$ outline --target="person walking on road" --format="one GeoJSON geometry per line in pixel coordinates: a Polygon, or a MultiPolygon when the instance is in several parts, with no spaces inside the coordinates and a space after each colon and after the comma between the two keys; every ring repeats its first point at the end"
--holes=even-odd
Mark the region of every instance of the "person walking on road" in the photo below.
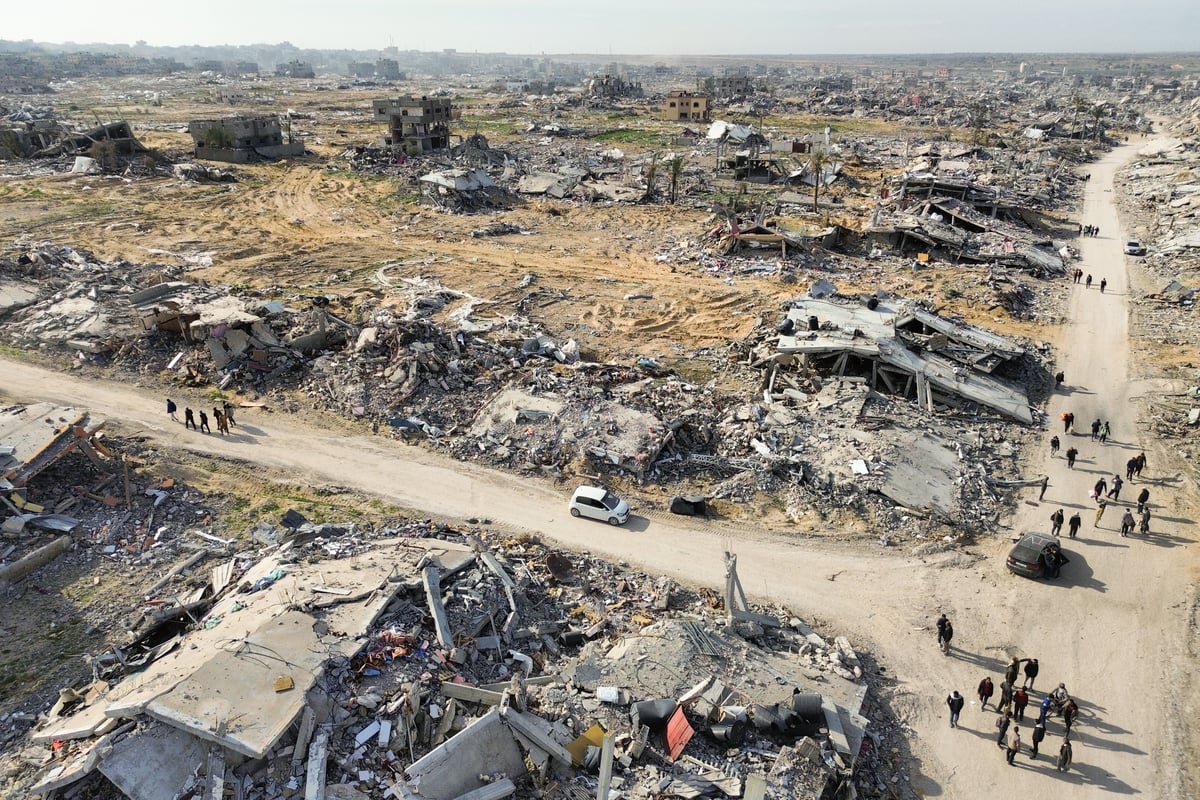
{"type": "Polygon", "coordinates": [[[1137,462],[1136,457],[1131,457],[1126,464],[1126,481],[1133,482],[1135,473],[1137,466],[1137,462]]]}
{"type": "Polygon", "coordinates": [[[1072,747],[1068,735],[1064,735],[1062,743],[1060,747],[1058,761],[1057,759],[1056,769],[1061,772],[1065,772],[1069,769],[1072,759],[1072,747]]]}
{"type": "Polygon", "coordinates": [[[1060,416],[1064,426],[1063,430],[1064,434],[1069,433],[1070,429],[1071,413],[1065,412],[1060,416]]]}
{"type": "Polygon", "coordinates": [[[1027,691],[1023,688],[1018,687],[1013,694],[1013,702],[1014,718],[1018,721],[1024,721],[1024,715],[1029,699],[1027,691]]]}
{"type": "Polygon", "coordinates": [[[1054,435],[1050,440],[1050,444],[1051,452],[1052,457],[1058,453],[1060,448],[1060,441],[1058,436],[1054,435]]]}
{"type": "Polygon", "coordinates": [[[1022,688],[1032,689],[1039,671],[1039,663],[1037,658],[1031,658],[1026,660],[1024,670],[1025,679],[1022,685],[1022,688]]]}
{"type": "Polygon", "coordinates": [[[1133,532],[1136,524],[1135,518],[1131,510],[1127,508],[1122,518],[1121,527],[1121,536],[1125,537],[1133,532]]]}
{"type": "Polygon", "coordinates": [[[999,713],[995,722],[995,726],[998,731],[997,744],[1000,748],[1004,746],[1005,738],[1008,732],[1012,721],[1010,712],[999,713]]]}
{"type": "Polygon", "coordinates": [[[1053,701],[1050,695],[1048,693],[1043,699],[1040,705],[1038,723],[1044,725],[1053,701]]]}
{"type": "Polygon", "coordinates": [[[1046,491],[1048,487],[1048,476],[1045,476],[1042,481],[1041,484],[1039,496],[1039,502],[1043,500],[1046,491]]]}
{"type": "Polygon", "coordinates": [[[200,431],[211,434],[211,429],[209,425],[208,418],[205,412],[202,409],[199,413],[200,425],[200,431]]]}
{"type": "Polygon", "coordinates": [[[1000,700],[997,706],[998,710],[1003,711],[1011,711],[1013,699],[1014,689],[1013,683],[1007,679],[1000,685],[1000,700]]]}
{"type": "Polygon", "coordinates": [[[1098,417],[1091,425],[1091,440],[1094,441],[1096,440],[1099,434],[1101,426],[1101,421],[1098,417]]]}
{"type": "Polygon", "coordinates": [[[1068,536],[1073,539],[1076,538],[1079,529],[1081,525],[1081,518],[1078,512],[1075,512],[1068,521],[1068,536]]]}
{"type": "Polygon", "coordinates": [[[1062,715],[1066,733],[1069,735],[1078,715],[1078,707],[1073,698],[1069,700],[1063,705],[1062,715]]]}
{"type": "Polygon", "coordinates": [[[1087,289],[1090,289],[1093,281],[1093,278],[1091,274],[1088,274],[1086,277],[1085,285],[1087,289]]]}
{"type": "Polygon", "coordinates": [[[1111,428],[1110,423],[1107,419],[1101,427],[1099,441],[1104,444],[1111,436],[1111,428]]]}
{"type": "Polygon", "coordinates": [[[1094,524],[1097,528],[1106,508],[1107,504],[1105,500],[1101,499],[1098,504],[1094,524]]]}
{"type": "Polygon", "coordinates": [[[1038,755],[1039,745],[1044,739],[1046,730],[1044,723],[1039,723],[1034,726],[1031,737],[1031,743],[1032,747],[1030,755],[1031,759],[1036,759],[1038,755]]]}
{"type": "Polygon", "coordinates": [[[981,702],[981,711],[986,709],[987,702],[993,697],[994,690],[993,683],[990,677],[985,677],[980,683],[978,687],[978,695],[981,702]]]}
{"type": "Polygon", "coordinates": [[[166,398],[166,412],[171,420],[177,422],[179,421],[176,414],[177,410],[177,404],[170,398],[166,398]]]}
{"type": "Polygon", "coordinates": [[[1141,513],[1139,529],[1142,535],[1148,535],[1150,532],[1149,522],[1150,524],[1151,513],[1147,507],[1141,513]]]}
{"type": "Polygon", "coordinates": [[[1067,450],[1065,454],[1067,461],[1068,468],[1073,469],[1078,453],[1078,449],[1072,447],[1067,450]]]}
{"type": "Polygon", "coordinates": [[[945,614],[942,614],[937,621],[937,642],[944,655],[949,655],[950,643],[953,637],[953,628],[952,624],[945,614]]]}
{"type": "Polygon", "coordinates": [[[960,715],[965,703],[965,698],[955,689],[947,698],[947,703],[950,712],[949,716],[951,728],[957,728],[960,715]]]}
{"type": "Polygon", "coordinates": [[[1136,456],[1137,464],[1135,471],[1136,476],[1140,478],[1141,473],[1146,465],[1146,458],[1144,452],[1140,452],[1138,456],[1136,456]]]}
{"type": "Polygon", "coordinates": [[[1074,413],[1072,412],[1067,414],[1067,418],[1068,432],[1073,432],[1075,417],[1074,413]]]}
{"type": "Polygon", "coordinates": [[[224,416],[229,426],[238,427],[234,417],[234,407],[232,403],[228,401],[224,401],[223,404],[224,416]]]}
{"type": "Polygon", "coordinates": [[[1011,732],[1008,737],[1006,752],[1006,758],[1007,762],[1010,766],[1014,764],[1014,758],[1020,752],[1021,746],[1020,730],[1019,726],[1014,725],[1011,732]]]}
{"type": "Polygon", "coordinates": [[[1055,374],[1055,387],[1056,389],[1060,388],[1065,379],[1065,374],[1062,370],[1055,374]]]}
{"type": "Polygon", "coordinates": [[[1111,489],[1107,493],[1108,497],[1115,500],[1119,500],[1119,495],[1123,485],[1123,481],[1118,474],[1113,476],[1111,489]]]}
{"type": "Polygon", "coordinates": [[[185,408],[185,430],[189,428],[193,429],[197,429],[193,410],[190,408],[185,408]]]}
{"type": "Polygon", "coordinates": [[[1098,499],[1102,497],[1106,494],[1108,487],[1106,480],[1102,477],[1096,481],[1096,483],[1093,490],[1095,494],[1095,498],[1098,499]]]}
{"type": "Polygon", "coordinates": [[[1061,530],[1064,520],[1064,514],[1062,509],[1059,509],[1050,516],[1052,524],[1051,531],[1051,536],[1058,536],[1061,530]]]}
{"type": "Polygon", "coordinates": [[[1147,488],[1144,487],[1138,495],[1137,498],[1137,510],[1139,514],[1144,513],[1150,494],[1147,488]]]}
{"type": "Polygon", "coordinates": [[[1104,278],[1102,278],[1099,285],[1100,292],[1103,294],[1107,285],[1107,280],[1104,278]]]}

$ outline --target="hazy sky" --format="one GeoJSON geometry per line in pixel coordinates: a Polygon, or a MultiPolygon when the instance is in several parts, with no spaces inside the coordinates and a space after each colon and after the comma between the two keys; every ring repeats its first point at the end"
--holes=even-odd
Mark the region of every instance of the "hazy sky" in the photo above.
{"type": "Polygon", "coordinates": [[[641,0],[603,0],[587,2],[576,0],[307,0],[202,0],[186,3],[174,0],[126,5],[87,0],[57,0],[48,4],[19,0],[8,2],[0,21],[0,39],[16,40],[129,43],[140,39],[154,45],[289,43],[306,48],[380,49],[393,44],[402,49],[538,53],[785,54],[989,52],[1125,52],[1192,51],[1200,50],[1200,0],[958,0],[838,0],[820,3],[809,0],[641,0]]]}

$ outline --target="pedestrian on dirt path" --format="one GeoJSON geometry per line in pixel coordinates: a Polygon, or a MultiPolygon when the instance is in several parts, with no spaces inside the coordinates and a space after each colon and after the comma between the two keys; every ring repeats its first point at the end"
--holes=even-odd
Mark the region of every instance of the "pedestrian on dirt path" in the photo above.
{"type": "Polygon", "coordinates": [[[166,410],[170,419],[176,422],[179,421],[176,414],[177,410],[177,406],[171,398],[166,398],[166,410]]]}
{"type": "Polygon", "coordinates": [[[1040,489],[1039,498],[1039,502],[1042,501],[1047,490],[1048,486],[1048,476],[1045,476],[1042,480],[1040,489]]]}
{"type": "Polygon", "coordinates": [[[1126,509],[1121,521],[1121,536],[1125,537],[1129,534],[1133,533],[1136,523],[1135,517],[1130,509],[1126,509]]]}
{"type": "Polygon", "coordinates": [[[1079,529],[1081,525],[1081,518],[1079,513],[1075,512],[1068,520],[1068,536],[1073,539],[1076,538],[1079,529]]]}
{"type": "Polygon", "coordinates": [[[200,425],[200,431],[211,434],[211,429],[209,425],[208,418],[205,412],[202,409],[199,413],[200,425]]]}
{"type": "Polygon", "coordinates": [[[1105,443],[1111,435],[1111,427],[1109,421],[1106,420],[1101,427],[1100,432],[1099,440],[1101,443],[1105,443]]]}
{"type": "Polygon", "coordinates": [[[1056,768],[1059,772],[1064,772],[1068,770],[1072,761],[1072,747],[1068,735],[1064,735],[1062,743],[1060,747],[1056,768]]]}
{"type": "Polygon", "coordinates": [[[1115,500],[1119,500],[1119,495],[1124,482],[1119,475],[1114,475],[1112,482],[1112,487],[1109,491],[1107,496],[1115,500]]]}
{"type": "Polygon", "coordinates": [[[978,694],[981,704],[981,711],[986,709],[987,702],[990,700],[994,692],[994,687],[990,677],[985,677],[980,683],[978,687],[978,694]]]}
{"type": "Polygon", "coordinates": [[[1100,293],[1104,294],[1107,282],[1106,278],[1102,278],[1099,285],[1100,293]]]}
{"type": "Polygon", "coordinates": [[[1078,706],[1073,699],[1069,699],[1063,707],[1063,718],[1066,734],[1069,735],[1078,715],[1078,706]]]}
{"type": "Polygon", "coordinates": [[[1146,465],[1146,457],[1144,452],[1140,452],[1136,459],[1138,463],[1135,472],[1136,475],[1139,479],[1141,474],[1146,465]]]}
{"type": "Polygon", "coordinates": [[[1055,387],[1056,389],[1060,388],[1065,379],[1065,374],[1062,370],[1055,374],[1055,387]]]}
{"type": "Polygon", "coordinates": [[[1073,429],[1075,420],[1075,416],[1073,412],[1067,414],[1068,432],[1073,432],[1073,429]]]}
{"type": "Polygon", "coordinates": [[[1039,717],[1036,723],[1044,725],[1048,714],[1052,704],[1051,696],[1047,693],[1044,697],[1040,705],[1039,712],[1039,717]]]}
{"type": "Polygon", "coordinates": [[[1060,441],[1059,436],[1055,435],[1050,439],[1050,443],[1051,453],[1052,457],[1058,453],[1060,449],[1060,441]]]}
{"type": "Polygon", "coordinates": [[[1090,289],[1093,281],[1093,278],[1091,274],[1088,274],[1086,277],[1085,285],[1087,289],[1090,289]]]}
{"type": "Polygon", "coordinates": [[[1029,699],[1028,693],[1024,688],[1018,687],[1013,694],[1013,699],[1014,719],[1020,721],[1024,721],[1024,715],[1029,699]]]}
{"type": "Polygon", "coordinates": [[[1144,511],[1150,495],[1148,488],[1144,487],[1137,497],[1137,510],[1140,515],[1144,511]]]}
{"type": "Polygon", "coordinates": [[[197,429],[193,410],[190,408],[185,408],[185,430],[189,428],[193,429],[197,429]]]}
{"type": "Polygon", "coordinates": [[[965,698],[956,690],[953,690],[947,698],[947,703],[950,712],[949,716],[951,728],[957,728],[959,718],[965,702],[965,698]]]}
{"type": "Polygon", "coordinates": [[[1151,513],[1147,507],[1141,512],[1141,516],[1139,528],[1141,535],[1147,535],[1150,533],[1149,522],[1150,524],[1151,513]]]}
{"type": "Polygon", "coordinates": [[[223,404],[224,416],[229,426],[238,427],[234,417],[234,407],[232,403],[228,401],[224,401],[223,404]]]}
{"type": "Polygon", "coordinates": [[[942,614],[937,621],[937,642],[944,655],[948,655],[950,648],[950,643],[953,637],[953,628],[952,624],[945,614],[942,614]]]}
{"type": "Polygon", "coordinates": [[[1136,473],[1137,462],[1136,457],[1131,457],[1126,464],[1126,481],[1133,483],[1135,471],[1136,473]]]}
{"type": "Polygon", "coordinates": [[[1013,683],[1006,679],[1000,686],[1000,699],[997,708],[1001,711],[1012,711],[1011,707],[1013,700],[1014,688],[1013,683]]]}
{"type": "Polygon", "coordinates": [[[1064,516],[1063,509],[1059,509],[1049,517],[1052,523],[1051,530],[1051,536],[1058,536],[1061,530],[1064,520],[1064,516]]]}
{"type": "Polygon", "coordinates": [[[1046,731],[1044,723],[1036,723],[1033,729],[1031,737],[1031,743],[1032,747],[1030,755],[1031,759],[1036,759],[1038,755],[1039,745],[1044,739],[1046,731]]]}
{"type": "Polygon", "coordinates": [[[1097,499],[1103,496],[1107,492],[1108,484],[1104,478],[1099,478],[1096,483],[1093,490],[1097,499]]]}
{"type": "Polygon", "coordinates": [[[1098,438],[1101,426],[1101,420],[1098,418],[1091,423],[1091,440],[1094,441],[1098,438]]]}
{"type": "Polygon", "coordinates": [[[214,418],[218,427],[218,431],[224,435],[229,435],[229,427],[223,412],[219,407],[213,407],[214,418]]]}
{"type": "Polygon", "coordinates": [[[1098,527],[1100,521],[1103,515],[1107,505],[1106,501],[1104,499],[1100,499],[1098,505],[1094,523],[1094,527],[1098,527]]]}
{"type": "Polygon", "coordinates": [[[1007,762],[1010,766],[1014,764],[1014,758],[1020,752],[1021,746],[1020,730],[1019,726],[1013,726],[1012,731],[1008,737],[1006,752],[1006,758],[1007,762]]]}
{"type": "Polygon", "coordinates": [[[1073,469],[1079,451],[1073,446],[1066,451],[1067,464],[1070,469],[1073,469]]]}
{"type": "Polygon", "coordinates": [[[994,724],[998,731],[997,744],[1000,748],[1004,746],[1005,738],[1011,725],[1012,717],[1010,712],[1005,712],[998,715],[994,724]]]}

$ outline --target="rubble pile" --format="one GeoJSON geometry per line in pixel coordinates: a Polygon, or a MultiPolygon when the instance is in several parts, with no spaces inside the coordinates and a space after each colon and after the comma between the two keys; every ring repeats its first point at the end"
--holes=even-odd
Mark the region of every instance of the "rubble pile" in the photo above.
{"type": "MultiPolygon", "coordinates": [[[[826,639],[780,609],[729,608],[720,596],[593,558],[481,529],[469,534],[426,522],[313,524],[291,510],[276,524],[261,522],[244,537],[208,536],[194,555],[168,569],[164,560],[137,582],[154,577],[125,643],[90,659],[91,677],[64,689],[52,707],[40,706],[27,746],[10,754],[4,792],[100,791],[107,780],[133,800],[220,794],[213,788],[233,783],[242,797],[315,796],[448,799],[486,788],[504,796],[572,797],[605,781],[628,797],[657,798],[663,790],[695,796],[736,796],[755,782],[773,798],[809,798],[854,780],[867,788],[881,781],[874,768],[855,768],[869,718],[859,715],[868,691],[862,659],[845,637],[826,639]]],[[[24,734],[33,714],[9,719],[24,734]]]]}

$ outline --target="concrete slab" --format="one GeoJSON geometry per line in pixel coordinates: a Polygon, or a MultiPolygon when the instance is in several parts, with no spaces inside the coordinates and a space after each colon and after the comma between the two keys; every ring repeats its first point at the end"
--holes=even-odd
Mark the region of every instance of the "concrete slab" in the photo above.
{"type": "Polygon", "coordinates": [[[187,781],[207,759],[209,746],[203,741],[184,732],[160,725],[128,736],[115,744],[111,752],[100,765],[100,771],[119,789],[132,800],[160,800],[176,796],[187,781]]]}
{"type": "Polygon", "coordinates": [[[305,704],[305,693],[315,682],[328,655],[314,630],[315,619],[304,612],[292,611],[270,620],[240,643],[231,642],[170,691],[154,699],[146,708],[147,713],[159,720],[252,758],[261,758],[300,714],[305,704]],[[285,675],[294,680],[294,689],[278,693],[272,688],[276,678],[285,675]]]}
{"type": "Polygon", "coordinates": [[[511,775],[524,774],[526,768],[521,751],[510,729],[501,720],[498,709],[492,709],[449,740],[414,763],[405,770],[409,786],[427,800],[452,800],[484,786],[478,775],[502,772],[511,775]]]}
{"type": "Polygon", "coordinates": [[[107,705],[102,698],[69,717],[55,721],[33,733],[31,737],[31,742],[40,744],[59,740],[63,741],[88,738],[95,734],[98,728],[111,720],[106,713],[107,705]]]}
{"type": "Polygon", "coordinates": [[[921,430],[892,431],[895,448],[891,463],[884,467],[885,479],[879,492],[902,506],[922,510],[935,510],[947,515],[953,514],[957,506],[956,481],[960,468],[956,451],[949,448],[945,440],[921,430]]]}

